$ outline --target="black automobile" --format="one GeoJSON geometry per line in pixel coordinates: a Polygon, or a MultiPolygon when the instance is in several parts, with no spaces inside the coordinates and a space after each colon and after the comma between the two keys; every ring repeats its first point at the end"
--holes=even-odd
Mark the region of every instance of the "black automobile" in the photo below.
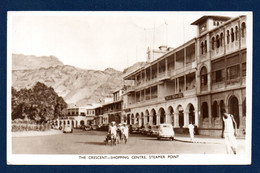
{"type": "Polygon", "coordinates": [[[137,133],[139,133],[139,129],[137,125],[131,125],[130,124],[129,129],[130,134],[137,133]]]}

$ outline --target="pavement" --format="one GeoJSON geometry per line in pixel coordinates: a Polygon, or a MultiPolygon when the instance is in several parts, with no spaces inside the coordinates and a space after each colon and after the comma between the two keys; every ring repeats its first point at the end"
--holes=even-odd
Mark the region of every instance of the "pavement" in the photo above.
{"type": "MultiPolygon", "coordinates": [[[[225,144],[225,142],[224,138],[223,138],[216,136],[199,135],[194,135],[194,141],[192,142],[190,138],[189,134],[175,134],[175,138],[173,138],[177,141],[190,143],[194,143],[211,144],[225,144]]],[[[245,140],[245,138],[243,137],[237,137],[237,142],[244,142],[245,140]]]]}
{"type": "Polygon", "coordinates": [[[12,137],[17,137],[32,136],[39,136],[54,135],[60,134],[64,133],[60,130],[56,130],[53,129],[46,131],[28,131],[16,132],[12,132],[12,137]]]}
{"type": "MultiPolygon", "coordinates": [[[[225,142],[224,138],[213,136],[199,135],[195,135],[194,137],[194,141],[192,142],[190,138],[189,134],[175,134],[175,140],[177,141],[189,143],[193,143],[208,144],[224,144],[225,142]]],[[[55,135],[64,133],[60,130],[50,129],[52,130],[46,131],[32,131],[16,132],[12,132],[12,136],[15,137],[33,136],[38,136],[55,135]]],[[[245,141],[245,138],[243,137],[237,137],[237,141],[239,142],[241,141],[245,141]]]]}

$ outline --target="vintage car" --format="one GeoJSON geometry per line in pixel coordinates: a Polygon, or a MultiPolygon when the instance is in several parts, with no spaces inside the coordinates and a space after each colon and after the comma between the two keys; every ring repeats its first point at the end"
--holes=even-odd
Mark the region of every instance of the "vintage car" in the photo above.
{"type": "Polygon", "coordinates": [[[158,136],[159,132],[159,126],[152,126],[150,135],[153,136],[158,136]]]}
{"type": "Polygon", "coordinates": [[[129,131],[131,134],[135,133],[139,133],[139,130],[138,125],[130,125],[129,127],[129,131]]]}
{"type": "Polygon", "coordinates": [[[66,125],[64,125],[63,129],[63,133],[73,133],[73,129],[72,125],[68,124],[66,125]]]}
{"type": "Polygon", "coordinates": [[[159,129],[158,133],[159,131],[157,138],[159,140],[162,138],[167,138],[173,140],[174,140],[174,136],[175,134],[173,128],[171,124],[161,124],[159,125],[159,129]]]}

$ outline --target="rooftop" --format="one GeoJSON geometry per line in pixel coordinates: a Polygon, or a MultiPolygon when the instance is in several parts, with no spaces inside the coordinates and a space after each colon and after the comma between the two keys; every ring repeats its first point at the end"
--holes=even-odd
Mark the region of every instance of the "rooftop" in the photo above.
{"type": "Polygon", "coordinates": [[[223,16],[216,16],[210,15],[208,16],[203,16],[192,23],[190,24],[193,25],[197,25],[204,22],[205,20],[206,22],[206,19],[210,18],[218,20],[226,20],[226,21],[230,19],[231,19],[231,17],[223,16]]]}

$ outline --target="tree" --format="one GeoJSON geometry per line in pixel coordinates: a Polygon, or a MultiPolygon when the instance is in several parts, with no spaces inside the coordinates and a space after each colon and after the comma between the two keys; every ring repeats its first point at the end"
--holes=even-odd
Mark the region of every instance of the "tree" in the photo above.
{"type": "Polygon", "coordinates": [[[57,118],[59,116],[65,115],[65,111],[67,107],[67,104],[62,97],[58,96],[58,95],[54,90],[52,87],[48,87],[44,84],[39,82],[37,82],[35,86],[31,89],[21,89],[20,91],[16,91],[13,87],[12,90],[12,119],[23,118],[21,119],[28,118],[34,120],[41,123],[42,122],[57,118]]]}

